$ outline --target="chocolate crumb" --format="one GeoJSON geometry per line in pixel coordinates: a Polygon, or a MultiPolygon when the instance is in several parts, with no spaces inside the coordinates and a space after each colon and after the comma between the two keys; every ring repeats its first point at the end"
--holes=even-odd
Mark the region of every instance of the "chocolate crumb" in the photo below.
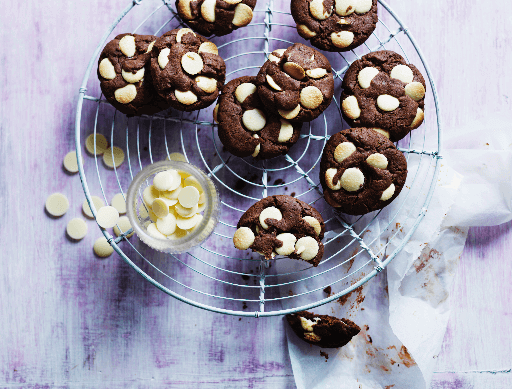
{"type": "Polygon", "coordinates": [[[288,189],[288,187],[285,187],[284,190],[287,191],[288,189]]]}
{"type": "Polygon", "coordinates": [[[325,357],[326,361],[326,363],[329,357],[327,353],[323,351],[320,351],[320,355],[325,357]]]}
{"type": "Polygon", "coordinates": [[[247,305],[245,301],[243,303],[243,307],[242,307],[244,310],[247,309],[247,305]]]}
{"type": "Polygon", "coordinates": [[[324,292],[328,295],[330,295],[332,290],[331,286],[327,286],[327,287],[323,289],[323,293],[324,292]]]}
{"type": "Polygon", "coordinates": [[[293,191],[290,195],[293,197],[295,197],[296,193],[294,192],[293,191]]]}
{"type": "Polygon", "coordinates": [[[276,179],[273,184],[274,185],[279,185],[283,183],[284,181],[281,179],[276,179]]]}
{"type": "Polygon", "coordinates": [[[247,280],[249,280],[250,277],[249,276],[244,274],[245,275],[241,275],[242,279],[247,280]]]}

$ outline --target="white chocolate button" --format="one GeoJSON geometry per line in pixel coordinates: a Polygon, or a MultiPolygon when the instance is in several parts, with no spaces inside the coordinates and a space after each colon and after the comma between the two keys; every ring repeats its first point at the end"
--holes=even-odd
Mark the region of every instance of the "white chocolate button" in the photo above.
{"type": "MultiPolygon", "coordinates": [[[[164,171],[157,173],[153,179],[153,186],[159,191],[164,191],[171,190],[170,188],[172,187],[174,179],[173,174],[172,175],[170,171],[164,171]]],[[[181,177],[180,180],[181,182],[181,177]]]]}
{"type": "Polygon", "coordinates": [[[122,76],[125,81],[131,83],[136,83],[143,79],[145,71],[145,69],[141,67],[136,73],[128,72],[123,69],[122,70],[122,76]]]}
{"type": "Polygon", "coordinates": [[[335,186],[333,183],[333,179],[337,172],[337,169],[333,168],[330,168],[326,170],[325,175],[325,180],[328,187],[332,190],[336,191],[341,189],[341,183],[339,179],[335,186]]]}
{"type": "Polygon", "coordinates": [[[372,128],[372,130],[384,136],[389,139],[390,137],[390,135],[388,131],[382,129],[376,128],[372,128]]]}
{"type": "Polygon", "coordinates": [[[186,34],[190,33],[195,36],[197,35],[189,28],[181,28],[178,32],[176,36],[176,41],[177,43],[181,43],[182,41],[182,37],[186,34]]]}
{"type": "Polygon", "coordinates": [[[282,143],[289,141],[293,136],[294,130],[293,126],[289,122],[284,119],[280,119],[281,123],[280,132],[279,131],[278,142],[282,143]]]}
{"type": "Polygon", "coordinates": [[[124,198],[122,194],[121,193],[117,193],[112,199],[111,202],[111,206],[112,206],[118,210],[119,214],[125,214],[126,212],[126,203],[124,198]]]}
{"type": "Polygon", "coordinates": [[[181,182],[178,187],[174,190],[170,191],[162,192],[161,195],[171,200],[177,200],[178,198],[178,196],[183,187],[181,186],[181,182]]]}
{"type": "MultiPolygon", "coordinates": [[[[254,152],[250,155],[255,158],[256,157],[257,157],[261,149],[261,145],[262,144],[258,143],[255,148],[254,152]]],[[[255,135],[254,137],[256,137],[255,135]]]]}
{"type": "Polygon", "coordinates": [[[286,62],[283,66],[283,70],[289,75],[294,78],[298,80],[302,80],[305,76],[305,71],[299,64],[292,62],[286,62]]]}
{"type": "Polygon", "coordinates": [[[122,149],[116,146],[111,147],[107,148],[103,154],[103,160],[106,166],[110,168],[116,168],[120,166],[124,161],[125,157],[125,155],[122,149]]]}
{"type": "Polygon", "coordinates": [[[277,254],[282,255],[289,255],[295,251],[295,244],[297,240],[297,239],[293,234],[289,233],[284,233],[277,235],[276,238],[284,243],[281,247],[276,247],[275,250],[277,254]]]}
{"type": "Polygon", "coordinates": [[[227,3],[233,5],[240,3],[243,0],[223,0],[227,3]]]}
{"type": "Polygon", "coordinates": [[[396,66],[391,70],[390,77],[396,79],[397,79],[407,84],[412,82],[414,77],[413,70],[412,72],[411,68],[406,65],[401,64],[396,66]]]}
{"type": "Polygon", "coordinates": [[[117,101],[122,104],[127,104],[134,100],[137,94],[137,92],[136,88],[133,84],[129,84],[127,85],[114,91],[114,96],[116,100],[117,101]]]}
{"type": "MultiPolygon", "coordinates": [[[[131,229],[132,229],[132,226],[127,216],[121,216],[118,221],[116,225],[113,228],[114,233],[118,238],[121,234],[125,233],[131,229]]],[[[133,231],[126,235],[124,235],[128,238],[129,238],[134,235],[134,231],[133,231]]]]}
{"type": "Polygon", "coordinates": [[[235,92],[235,96],[238,102],[241,104],[244,102],[247,97],[257,92],[257,86],[252,83],[242,83],[236,88],[235,92]]]}
{"type": "Polygon", "coordinates": [[[101,134],[96,133],[96,137],[95,138],[94,133],[92,133],[86,138],[85,147],[86,145],[86,150],[92,155],[102,155],[108,148],[108,142],[106,138],[101,134]],[[96,153],[95,150],[95,145],[96,147],[96,153]]]}
{"type": "Polygon", "coordinates": [[[199,205],[204,204],[206,200],[206,196],[204,192],[202,194],[201,192],[198,202],[199,205]]]}
{"type": "Polygon", "coordinates": [[[68,223],[66,229],[67,234],[71,239],[75,240],[79,240],[83,239],[86,235],[88,231],[88,228],[86,223],[83,219],[79,218],[72,218],[68,223]]]}
{"type": "Polygon", "coordinates": [[[394,184],[391,184],[382,194],[380,200],[385,201],[389,200],[394,194],[395,190],[395,188],[394,184]]]}
{"type": "Polygon", "coordinates": [[[305,25],[301,24],[297,24],[297,29],[300,35],[303,36],[308,39],[313,37],[317,35],[317,33],[313,31],[312,31],[305,25]]]}
{"type": "Polygon", "coordinates": [[[318,255],[319,247],[318,243],[313,237],[307,236],[299,239],[295,244],[295,248],[297,252],[303,260],[309,261],[316,257],[317,253],[318,255]]]}
{"type": "Polygon", "coordinates": [[[172,207],[178,203],[178,200],[172,200],[165,197],[160,197],[159,199],[165,202],[166,204],[169,208],[172,207]]]}
{"type": "MultiPolygon", "coordinates": [[[[173,179],[172,183],[168,191],[173,191],[177,189],[181,184],[181,176],[179,172],[177,170],[173,169],[169,169],[168,172],[172,175],[173,179]]],[[[172,199],[174,198],[166,196],[164,196],[172,199]]]]}
{"type": "Polygon", "coordinates": [[[354,2],[354,0],[336,0],[335,3],[335,12],[340,16],[347,16],[351,14],[355,11],[354,2]]]}
{"type": "Polygon", "coordinates": [[[218,55],[218,49],[216,45],[214,43],[210,42],[203,42],[200,46],[198,50],[199,53],[203,52],[218,55]]]}
{"type": "Polygon", "coordinates": [[[122,53],[128,57],[133,57],[135,54],[136,50],[135,37],[131,35],[127,35],[120,39],[119,43],[119,47],[122,53]]]}
{"type": "Polygon", "coordinates": [[[215,108],[214,106],[213,114],[213,118],[216,123],[218,123],[218,116],[219,104],[216,104],[215,108]]]}
{"type": "Polygon", "coordinates": [[[185,105],[191,105],[195,103],[198,99],[196,95],[191,91],[183,91],[175,90],[175,96],[178,101],[179,102],[185,105]]]}
{"type": "Polygon", "coordinates": [[[354,38],[354,34],[352,32],[348,31],[342,31],[338,32],[333,32],[331,35],[331,40],[334,45],[335,46],[339,48],[344,48],[350,46],[353,42],[354,38]]]}
{"type": "Polygon", "coordinates": [[[164,69],[167,65],[169,61],[170,48],[165,48],[161,50],[158,56],[158,63],[161,69],[164,69]]]}
{"type": "Polygon", "coordinates": [[[425,95],[425,89],[423,85],[419,82],[412,82],[405,86],[405,93],[414,100],[417,101],[421,100],[425,95]]]}
{"type": "Polygon", "coordinates": [[[238,27],[242,27],[248,25],[251,21],[253,16],[253,12],[252,10],[248,5],[241,3],[236,6],[234,16],[232,22],[232,24],[238,27]]]}
{"type": "Polygon", "coordinates": [[[150,223],[147,227],[147,233],[152,237],[158,239],[167,239],[167,237],[158,230],[157,227],[156,223],[150,223]]]}
{"type": "Polygon", "coordinates": [[[166,202],[162,199],[158,198],[153,201],[152,208],[153,211],[157,217],[158,218],[162,218],[166,217],[169,213],[169,207],[166,202]]]}
{"type": "Polygon", "coordinates": [[[340,18],[337,23],[341,25],[345,25],[352,24],[349,21],[344,18],[340,18]]]}
{"type": "Polygon", "coordinates": [[[62,216],[66,213],[69,208],[69,202],[68,198],[64,195],[60,193],[53,193],[46,199],[45,207],[47,211],[51,216],[58,217],[62,216]]]}
{"type": "Polygon", "coordinates": [[[213,78],[202,76],[196,76],[195,80],[199,88],[205,92],[210,94],[213,93],[217,90],[217,81],[213,78]]]}
{"type": "Polygon", "coordinates": [[[198,180],[194,177],[192,176],[188,176],[190,177],[185,178],[183,182],[184,186],[192,186],[196,188],[199,192],[199,193],[203,192],[203,189],[201,185],[198,180]]]}
{"type": "Polygon", "coordinates": [[[98,69],[101,76],[106,79],[110,80],[115,78],[116,76],[115,68],[111,62],[108,58],[104,58],[100,63],[98,69]]]}
{"type": "Polygon", "coordinates": [[[104,236],[102,236],[96,240],[93,246],[94,253],[98,256],[102,258],[105,258],[111,255],[114,251],[112,247],[104,236]]]}
{"type": "Polygon", "coordinates": [[[317,343],[318,342],[321,340],[321,337],[313,332],[308,332],[304,334],[304,339],[308,340],[308,341],[317,343]]]}
{"type": "Polygon", "coordinates": [[[168,215],[162,218],[158,218],[157,223],[156,221],[156,226],[159,231],[160,232],[165,235],[170,235],[174,233],[177,225],[176,218],[172,213],[169,213],[168,215]]]}
{"type": "Polygon", "coordinates": [[[379,74],[379,70],[377,68],[371,67],[366,67],[361,70],[358,75],[358,82],[361,88],[366,89],[370,87],[371,83],[372,80],[379,74]]]}
{"type": "Polygon", "coordinates": [[[260,213],[259,217],[259,221],[261,225],[264,229],[268,229],[269,227],[265,222],[266,219],[269,218],[273,219],[280,220],[282,219],[282,215],[281,211],[277,208],[273,206],[266,208],[260,213]]]}
{"type": "Polygon", "coordinates": [[[354,120],[360,117],[361,113],[361,111],[358,104],[357,98],[354,96],[348,96],[348,97],[344,99],[342,103],[342,107],[343,111],[349,118],[354,120]]]}
{"type": "Polygon", "coordinates": [[[148,209],[148,213],[149,217],[152,222],[156,223],[157,219],[158,219],[154,212],[153,213],[152,209],[148,209]]]}
{"type": "Polygon", "coordinates": [[[300,319],[301,325],[304,330],[308,332],[313,332],[313,326],[315,326],[320,319],[318,318],[314,318],[314,321],[303,317],[300,317],[300,319]]]}
{"type": "Polygon", "coordinates": [[[377,97],[377,106],[382,110],[388,112],[394,111],[395,110],[399,107],[400,103],[398,99],[392,96],[385,94],[377,97]]]}
{"type": "Polygon", "coordinates": [[[417,108],[417,113],[410,127],[412,128],[416,128],[423,122],[424,118],[424,113],[422,109],[421,108],[417,108]]]}
{"type": "Polygon", "coordinates": [[[269,85],[274,89],[278,91],[282,91],[282,88],[275,82],[271,76],[267,74],[266,76],[266,80],[269,85]]]}
{"type": "Polygon", "coordinates": [[[308,86],[303,88],[300,94],[300,101],[303,106],[309,109],[315,109],[320,106],[323,101],[323,96],[321,91],[317,87],[313,86],[308,86]]]}
{"type": "Polygon", "coordinates": [[[178,12],[186,19],[193,19],[194,17],[192,13],[191,5],[189,4],[194,0],[179,0],[177,6],[178,12]]]}
{"type": "Polygon", "coordinates": [[[310,216],[306,216],[302,218],[305,221],[314,228],[315,232],[316,235],[319,236],[321,232],[321,225],[319,221],[314,217],[310,216]]]}
{"type": "Polygon", "coordinates": [[[178,200],[181,205],[186,208],[190,208],[193,207],[198,204],[199,196],[199,191],[193,186],[185,186],[181,191],[178,196],[178,200]]]}
{"type": "Polygon", "coordinates": [[[185,72],[191,75],[195,75],[201,72],[204,66],[203,61],[200,55],[194,52],[188,52],[182,56],[181,61],[182,66],[185,72]]]}
{"type": "Polygon", "coordinates": [[[154,44],[156,41],[157,40],[153,41],[148,45],[148,47],[146,53],[148,53],[152,51],[154,44]]]}
{"type": "Polygon", "coordinates": [[[265,115],[263,111],[259,109],[251,109],[253,110],[248,110],[244,112],[242,117],[242,121],[245,127],[249,130],[254,132],[259,131],[265,127],[266,123],[266,119],[265,115]]]}
{"type": "Polygon", "coordinates": [[[255,236],[253,232],[250,228],[246,227],[239,227],[241,228],[237,229],[233,237],[233,241],[234,245],[237,249],[244,250],[248,249],[254,242],[255,238],[255,236]]]}
{"type": "Polygon", "coordinates": [[[203,216],[198,214],[196,214],[190,218],[183,218],[178,216],[177,219],[177,225],[180,229],[185,230],[189,230],[195,227],[200,223],[203,218],[203,216]]]}
{"type": "Polygon", "coordinates": [[[338,144],[334,152],[334,159],[339,163],[340,163],[347,158],[353,154],[356,150],[356,148],[354,144],[350,142],[343,142],[339,144],[338,144]]]}
{"type": "Polygon", "coordinates": [[[382,154],[378,153],[374,153],[367,158],[366,161],[368,164],[376,168],[382,169],[386,169],[388,165],[388,161],[386,157],[382,154]]]}
{"type": "Polygon", "coordinates": [[[152,207],[153,202],[160,196],[160,194],[158,190],[154,185],[150,185],[144,189],[142,196],[144,202],[147,206],[152,207]]]}
{"type": "Polygon", "coordinates": [[[119,212],[114,207],[110,206],[104,206],[97,211],[96,220],[99,225],[104,228],[110,228],[114,226],[117,222],[119,218],[119,212]]]}
{"type": "Polygon", "coordinates": [[[191,217],[198,212],[198,206],[197,204],[192,207],[188,208],[182,206],[181,204],[177,203],[174,208],[176,212],[176,214],[184,218],[189,218],[191,217]]]}
{"type": "Polygon", "coordinates": [[[372,1],[373,0],[355,0],[354,3],[355,12],[358,14],[363,14],[371,10],[373,4],[372,1]]]}
{"type": "Polygon", "coordinates": [[[327,74],[327,70],[323,68],[314,68],[316,69],[311,69],[306,71],[306,75],[311,78],[316,79],[322,78],[323,77],[327,74]]]}
{"type": "Polygon", "coordinates": [[[361,188],[364,183],[364,176],[362,172],[357,168],[349,168],[345,170],[340,179],[341,186],[346,190],[350,192],[357,191],[361,188]]]}
{"type": "Polygon", "coordinates": [[[201,8],[201,15],[203,16],[204,20],[211,23],[215,22],[215,16],[216,0],[206,0],[202,3],[201,8]]]}
{"type": "Polygon", "coordinates": [[[332,9],[325,9],[323,0],[311,0],[310,5],[309,3],[310,12],[313,17],[318,20],[325,20],[331,15],[332,9]]]}
{"type": "Polygon", "coordinates": [[[293,110],[288,111],[282,110],[278,110],[279,115],[286,119],[291,120],[298,116],[300,112],[301,107],[299,103],[293,110]]]}
{"type": "MultiPolygon", "coordinates": [[[[70,173],[77,173],[78,171],[78,167],[76,151],[72,151],[68,153],[67,153],[63,161],[63,165],[66,170],[70,173]]],[[[82,165],[83,163],[83,157],[82,159],[82,165]]]]}
{"type": "MultiPolygon", "coordinates": [[[[85,216],[92,219],[94,218],[93,214],[91,210],[88,202],[86,198],[83,203],[82,206],[82,210],[85,216]]],[[[91,198],[92,202],[94,205],[96,212],[105,205],[105,204],[101,198],[97,196],[92,196],[91,198]]]]}
{"type": "Polygon", "coordinates": [[[177,227],[175,233],[167,236],[167,239],[171,240],[175,240],[180,239],[188,235],[189,233],[189,231],[185,230],[183,230],[177,227]]]}

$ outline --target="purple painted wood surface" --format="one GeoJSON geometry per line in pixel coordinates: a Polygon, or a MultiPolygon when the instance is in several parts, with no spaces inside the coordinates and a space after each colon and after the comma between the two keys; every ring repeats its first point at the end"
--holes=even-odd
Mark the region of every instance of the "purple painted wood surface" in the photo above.
{"type": "MultiPolygon", "coordinates": [[[[87,63],[104,30],[127,4],[125,0],[105,2],[94,0],[89,2],[8,2],[0,14],[2,75],[0,79],[0,196],[2,200],[0,304],[0,387],[17,388],[53,387],[114,388],[129,387],[222,388],[294,388],[282,318],[240,319],[206,312],[183,304],[165,295],[144,281],[116,255],[101,261],[92,254],[92,243],[101,234],[95,224],[88,220],[89,234],[79,243],[70,242],[65,235],[65,224],[73,217],[81,215],[80,208],[84,197],[78,176],[69,176],[61,168],[63,156],[74,147],[73,129],[77,93],[87,63]],[[54,191],[61,191],[70,198],[71,208],[64,217],[54,220],[46,216],[43,209],[45,198],[54,191]]],[[[498,0],[486,8],[475,0],[460,0],[449,3],[439,0],[416,2],[392,0],[390,4],[413,32],[428,61],[438,88],[443,110],[444,130],[499,110],[510,110],[511,26],[508,0],[498,0]]],[[[431,388],[512,388],[510,343],[512,319],[509,255],[511,251],[511,223],[496,227],[471,229],[455,284],[452,301],[453,313],[431,388]]],[[[154,8],[158,0],[145,0],[140,7],[154,8]]]]}

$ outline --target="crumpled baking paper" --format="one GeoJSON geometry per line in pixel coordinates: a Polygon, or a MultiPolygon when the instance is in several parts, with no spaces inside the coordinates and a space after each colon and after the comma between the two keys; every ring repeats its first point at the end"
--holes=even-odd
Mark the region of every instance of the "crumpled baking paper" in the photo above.
{"type": "MultiPolygon", "coordinates": [[[[290,357],[297,387],[301,389],[353,388],[358,389],[376,388],[389,389],[411,388],[420,389],[429,387],[450,315],[449,300],[452,283],[470,226],[497,225],[512,220],[512,114],[499,114],[444,131],[442,158],[438,181],[430,204],[422,222],[401,251],[383,272],[337,303],[330,303],[311,310],[318,314],[327,314],[351,319],[361,327],[361,332],[341,349],[322,349],[303,342],[288,328],[287,332],[290,357]]],[[[364,240],[372,243],[371,249],[377,250],[391,234],[397,234],[387,246],[387,252],[392,252],[401,241],[399,224],[395,230],[387,231],[381,236],[375,225],[364,240]]],[[[379,224],[386,227],[386,219],[395,213],[394,205],[400,197],[379,215],[379,224]]],[[[409,176],[419,168],[412,157],[409,162],[409,176]]]]}

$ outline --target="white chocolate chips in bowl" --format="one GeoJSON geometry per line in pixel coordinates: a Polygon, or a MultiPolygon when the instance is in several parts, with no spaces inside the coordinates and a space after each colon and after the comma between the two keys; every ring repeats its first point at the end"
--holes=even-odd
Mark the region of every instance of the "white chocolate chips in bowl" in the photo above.
{"type": "Polygon", "coordinates": [[[219,220],[220,201],[217,190],[212,182],[203,171],[188,163],[175,161],[164,161],[147,166],[135,176],[128,190],[126,203],[127,209],[127,215],[137,236],[147,245],[162,252],[173,253],[181,253],[199,245],[210,236],[219,220]]]}

